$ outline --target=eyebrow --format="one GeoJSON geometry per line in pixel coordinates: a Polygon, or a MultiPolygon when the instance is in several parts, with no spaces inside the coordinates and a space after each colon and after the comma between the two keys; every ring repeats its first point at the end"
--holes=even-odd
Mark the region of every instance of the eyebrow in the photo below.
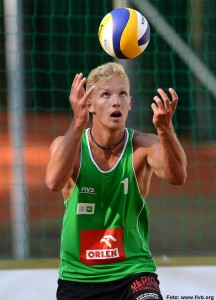
{"type": "MultiPolygon", "coordinates": [[[[108,90],[113,90],[113,86],[107,87],[100,86],[102,87],[98,87],[98,89],[107,91],[108,90]]],[[[121,86],[123,87],[119,86],[121,87],[119,87],[118,85],[118,89],[120,90],[124,90],[124,91],[129,89],[126,87],[121,86]]]]}

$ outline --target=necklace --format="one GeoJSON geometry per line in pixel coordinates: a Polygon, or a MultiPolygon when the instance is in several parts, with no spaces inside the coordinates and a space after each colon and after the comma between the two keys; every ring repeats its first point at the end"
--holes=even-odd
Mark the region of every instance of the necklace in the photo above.
{"type": "Polygon", "coordinates": [[[100,148],[104,150],[108,150],[113,148],[117,146],[122,142],[125,137],[125,129],[124,132],[123,136],[116,144],[109,146],[103,146],[97,143],[92,134],[92,131],[90,127],[90,135],[93,142],[100,148]]]}

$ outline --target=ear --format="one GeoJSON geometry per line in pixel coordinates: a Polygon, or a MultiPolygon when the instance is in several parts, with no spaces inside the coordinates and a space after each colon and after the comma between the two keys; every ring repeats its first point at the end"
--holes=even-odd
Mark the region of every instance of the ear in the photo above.
{"type": "Polygon", "coordinates": [[[132,97],[130,96],[129,111],[132,109],[132,97]]]}
{"type": "Polygon", "coordinates": [[[90,97],[87,101],[87,106],[88,110],[90,113],[94,113],[94,107],[91,99],[90,97]]]}

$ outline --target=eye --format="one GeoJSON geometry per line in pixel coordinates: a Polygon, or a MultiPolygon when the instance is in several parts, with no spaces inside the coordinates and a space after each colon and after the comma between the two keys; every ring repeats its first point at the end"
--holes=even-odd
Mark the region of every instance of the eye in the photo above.
{"type": "Polygon", "coordinates": [[[109,93],[107,92],[103,92],[101,95],[102,99],[104,97],[109,97],[109,93]]]}
{"type": "Polygon", "coordinates": [[[127,96],[127,92],[125,91],[123,91],[119,94],[122,96],[127,96]]]}

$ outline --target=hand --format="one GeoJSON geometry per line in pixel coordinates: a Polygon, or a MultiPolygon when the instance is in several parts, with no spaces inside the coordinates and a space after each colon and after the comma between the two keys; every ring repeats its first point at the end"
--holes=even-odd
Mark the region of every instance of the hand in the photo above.
{"type": "Polygon", "coordinates": [[[169,91],[171,95],[172,98],[171,102],[170,100],[165,92],[161,89],[157,90],[161,97],[161,99],[158,95],[153,98],[156,103],[152,103],[151,108],[152,106],[153,114],[153,123],[155,127],[159,130],[166,130],[171,124],[173,115],[176,109],[177,104],[178,100],[178,96],[174,89],[170,88],[169,87],[169,91]]]}
{"type": "Polygon", "coordinates": [[[89,120],[89,113],[87,105],[87,102],[94,89],[94,87],[90,88],[87,92],[85,92],[84,85],[86,81],[86,78],[82,76],[84,75],[81,73],[80,74],[76,74],[72,84],[69,98],[73,111],[74,115],[74,119],[76,122],[76,119],[80,123],[85,127],[89,120]]]}

